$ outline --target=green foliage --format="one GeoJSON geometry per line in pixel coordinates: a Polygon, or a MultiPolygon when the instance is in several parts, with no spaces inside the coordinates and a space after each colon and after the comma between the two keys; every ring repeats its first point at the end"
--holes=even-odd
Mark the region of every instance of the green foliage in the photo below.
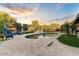
{"type": "Polygon", "coordinates": [[[31,25],[28,29],[28,32],[34,32],[35,30],[36,29],[32,26],[31,25]]]}
{"type": "Polygon", "coordinates": [[[44,32],[53,32],[60,29],[60,28],[59,24],[52,23],[49,25],[43,25],[42,27],[44,32]]]}
{"type": "Polygon", "coordinates": [[[7,18],[8,14],[3,12],[0,12],[0,33],[3,33],[4,22],[8,21],[7,20],[7,18]]]}
{"type": "Polygon", "coordinates": [[[26,31],[28,30],[28,25],[27,24],[23,24],[23,30],[26,31]]]}
{"type": "Polygon", "coordinates": [[[60,25],[57,23],[51,23],[50,26],[49,26],[51,31],[55,31],[60,29],[60,25]]]}
{"type": "Polygon", "coordinates": [[[39,27],[40,26],[38,21],[37,20],[33,20],[35,21],[32,21],[32,26],[34,29],[34,31],[37,31],[39,27]]]}
{"type": "Polygon", "coordinates": [[[60,30],[61,32],[65,32],[65,25],[64,24],[60,26],[60,30]]]}
{"type": "Polygon", "coordinates": [[[16,23],[16,27],[17,31],[22,31],[22,27],[21,23],[16,23]]]}
{"type": "Polygon", "coordinates": [[[4,41],[4,35],[2,34],[0,34],[0,41],[4,41]]]}
{"type": "Polygon", "coordinates": [[[51,28],[49,27],[51,26],[45,25],[42,26],[44,32],[50,32],[51,28]]]}
{"type": "Polygon", "coordinates": [[[62,35],[57,39],[60,41],[60,42],[70,46],[77,47],[79,47],[79,39],[74,35],[70,35],[68,38],[68,36],[64,34],[62,35]]]}
{"type": "Polygon", "coordinates": [[[65,33],[69,36],[70,35],[69,26],[70,28],[69,24],[65,23],[66,24],[61,25],[61,31],[63,32],[67,32],[65,33]]]}
{"type": "Polygon", "coordinates": [[[37,27],[39,24],[40,23],[36,20],[32,21],[32,26],[33,26],[37,27]]]}
{"type": "Polygon", "coordinates": [[[33,20],[35,21],[32,21],[32,25],[28,28],[28,31],[32,32],[37,31],[51,32],[56,31],[60,29],[60,25],[57,23],[52,23],[49,25],[41,25],[37,20],[33,20]]]}
{"type": "Polygon", "coordinates": [[[15,29],[15,25],[14,22],[15,24],[14,18],[13,18],[8,14],[4,12],[0,12],[0,33],[3,33],[4,23],[5,21],[7,23],[7,27],[11,30],[14,30],[15,29]]]}
{"type": "Polygon", "coordinates": [[[33,32],[41,29],[41,27],[38,21],[37,20],[33,20],[35,21],[32,21],[32,25],[29,26],[28,30],[29,32],[33,32]]]}
{"type": "Polygon", "coordinates": [[[0,34],[0,38],[4,38],[4,35],[2,34],[0,34]]]}

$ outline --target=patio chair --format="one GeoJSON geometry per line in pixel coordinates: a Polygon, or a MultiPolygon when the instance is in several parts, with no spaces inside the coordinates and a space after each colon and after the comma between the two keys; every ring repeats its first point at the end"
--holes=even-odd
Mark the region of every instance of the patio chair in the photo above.
{"type": "Polygon", "coordinates": [[[12,33],[7,27],[7,25],[5,21],[4,24],[4,39],[6,39],[10,37],[12,37],[13,39],[13,34],[12,33]]]}
{"type": "Polygon", "coordinates": [[[4,34],[6,40],[8,38],[11,37],[13,38],[13,35],[11,31],[6,28],[4,28],[4,34]]]}

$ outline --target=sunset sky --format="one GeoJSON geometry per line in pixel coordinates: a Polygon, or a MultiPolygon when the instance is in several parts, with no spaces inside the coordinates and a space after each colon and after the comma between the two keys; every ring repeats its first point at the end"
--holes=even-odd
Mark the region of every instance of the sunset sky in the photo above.
{"type": "Polygon", "coordinates": [[[28,4],[30,3],[20,3],[14,4],[16,3],[11,3],[7,4],[9,3],[3,3],[5,4],[0,4],[0,10],[3,11],[7,12],[16,18],[17,18],[18,21],[22,23],[29,23],[33,20],[39,20],[41,22],[45,23],[57,21],[61,23],[63,23],[63,21],[69,19],[69,20],[73,20],[76,15],[78,14],[79,10],[79,4],[73,4],[75,3],[69,4],[64,3],[66,4],[57,3],[59,4],[55,3],[38,3],[40,4],[36,3],[37,4],[32,3],[28,4]]]}

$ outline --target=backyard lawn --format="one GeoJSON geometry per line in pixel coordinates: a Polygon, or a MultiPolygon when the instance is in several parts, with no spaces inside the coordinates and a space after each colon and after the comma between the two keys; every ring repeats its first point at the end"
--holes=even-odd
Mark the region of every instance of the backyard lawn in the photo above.
{"type": "Polygon", "coordinates": [[[75,47],[78,47],[79,49],[79,40],[76,36],[72,35],[69,36],[69,37],[65,34],[63,34],[58,38],[59,42],[60,42],[67,45],[75,47]]]}

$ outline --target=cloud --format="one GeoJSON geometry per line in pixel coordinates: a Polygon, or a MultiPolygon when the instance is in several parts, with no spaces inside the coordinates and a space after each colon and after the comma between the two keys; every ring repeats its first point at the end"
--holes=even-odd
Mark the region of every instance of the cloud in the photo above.
{"type": "Polygon", "coordinates": [[[57,3],[56,5],[57,9],[60,9],[64,7],[66,5],[63,3],[57,3]]]}
{"type": "Polygon", "coordinates": [[[16,18],[18,22],[23,23],[30,23],[31,21],[35,16],[38,11],[38,9],[40,5],[38,4],[23,4],[25,3],[19,4],[11,4],[7,3],[9,4],[0,4],[0,11],[2,11],[6,12],[12,16],[16,18]],[[7,10],[8,11],[6,11],[6,10],[7,10]]]}

